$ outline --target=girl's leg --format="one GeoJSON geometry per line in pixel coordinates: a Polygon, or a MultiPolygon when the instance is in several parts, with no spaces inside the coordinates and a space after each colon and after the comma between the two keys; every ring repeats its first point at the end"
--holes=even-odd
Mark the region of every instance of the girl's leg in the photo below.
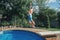
{"type": "Polygon", "coordinates": [[[34,21],[29,21],[29,23],[30,27],[35,28],[35,24],[34,21]]]}
{"type": "Polygon", "coordinates": [[[35,23],[32,19],[32,27],[35,28],[35,23]]]}
{"type": "Polygon", "coordinates": [[[32,22],[30,20],[29,22],[30,28],[32,26],[32,22]]]}
{"type": "Polygon", "coordinates": [[[32,24],[35,25],[35,23],[32,19],[32,24]]]}

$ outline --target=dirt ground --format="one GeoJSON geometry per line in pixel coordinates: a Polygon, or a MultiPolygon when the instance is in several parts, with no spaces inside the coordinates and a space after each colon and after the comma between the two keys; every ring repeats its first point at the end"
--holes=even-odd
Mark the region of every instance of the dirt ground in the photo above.
{"type": "Polygon", "coordinates": [[[46,30],[41,29],[31,28],[23,28],[17,27],[11,28],[5,27],[3,28],[4,27],[0,28],[0,30],[25,30],[35,32],[37,32],[35,33],[39,32],[48,31],[46,30]]]}

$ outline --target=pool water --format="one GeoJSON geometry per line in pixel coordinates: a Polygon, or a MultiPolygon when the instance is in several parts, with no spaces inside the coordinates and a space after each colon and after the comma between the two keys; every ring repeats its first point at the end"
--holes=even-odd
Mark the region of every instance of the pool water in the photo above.
{"type": "Polygon", "coordinates": [[[0,40],[45,40],[45,38],[44,38],[40,35],[37,34],[33,32],[22,30],[5,30],[7,31],[2,31],[0,35],[0,40]]]}

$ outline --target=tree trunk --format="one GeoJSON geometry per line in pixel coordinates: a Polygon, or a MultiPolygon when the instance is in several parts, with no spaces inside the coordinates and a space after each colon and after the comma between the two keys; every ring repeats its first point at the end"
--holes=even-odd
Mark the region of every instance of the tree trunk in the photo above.
{"type": "Polygon", "coordinates": [[[47,15],[47,16],[48,28],[50,28],[50,22],[49,15],[47,15]]]}

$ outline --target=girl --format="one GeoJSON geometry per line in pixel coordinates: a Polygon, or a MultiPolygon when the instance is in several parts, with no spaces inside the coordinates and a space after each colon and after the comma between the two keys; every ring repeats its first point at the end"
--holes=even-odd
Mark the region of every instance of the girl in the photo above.
{"type": "Polygon", "coordinates": [[[33,8],[31,7],[28,12],[28,21],[31,27],[34,28],[35,28],[35,23],[32,18],[33,10],[33,8]]]}

